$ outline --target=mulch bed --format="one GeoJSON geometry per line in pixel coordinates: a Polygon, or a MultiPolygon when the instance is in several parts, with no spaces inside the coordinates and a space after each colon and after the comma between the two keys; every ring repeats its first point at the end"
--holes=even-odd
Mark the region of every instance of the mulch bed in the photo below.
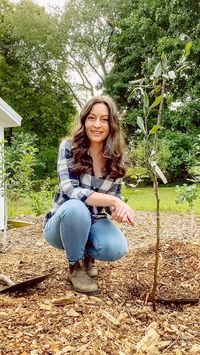
{"type": "MultiPolygon", "coordinates": [[[[42,218],[26,217],[36,225],[8,231],[9,244],[6,253],[0,253],[0,272],[6,274],[15,281],[21,281],[50,272],[56,271],[51,277],[36,287],[28,290],[24,293],[0,294],[0,354],[20,354],[24,355],[53,354],[60,355],[64,354],[119,355],[129,354],[148,355],[165,354],[169,355],[200,354],[200,305],[182,304],[178,306],[173,303],[167,306],[162,304],[157,304],[157,311],[153,312],[150,297],[153,280],[154,255],[155,251],[155,214],[150,212],[136,212],[137,223],[136,227],[122,226],[129,243],[129,254],[119,261],[113,263],[105,262],[98,262],[99,270],[98,282],[100,289],[100,293],[94,296],[89,296],[72,291],[71,287],[67,279],[67,266],[64,253],[49,246],[42,237],[42,218]]],[[[200,217],[195,216],[195,224],[191,230],[190,215],[163,213],[161,218],[162,222],[161,245],[159,274],[158,297],[166,299],[176,298],[200,298],[200,217]]],[[[2,247],[2,237],[0,247],[2,247]]]]}

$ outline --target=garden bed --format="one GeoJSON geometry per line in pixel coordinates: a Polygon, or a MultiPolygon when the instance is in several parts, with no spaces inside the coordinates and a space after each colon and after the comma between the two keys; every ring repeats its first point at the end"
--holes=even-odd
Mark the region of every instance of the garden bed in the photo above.
{"type": "MultiPolygon", "coordinates": [[[[112,355],[137,354],[146,354],[150,355],[163,354],[173,355],[200,354],[200,304],[194,305],[182,305],[178,307],[173,304],[169,306],[158,304],[156,313],[152,311],[152,305],[148,297],[151,291],[153,276],[155,237],[155,215],[150,212],[136,212],[137,225],[133,227],[122,226],[129,242],[129,254],[121,260],[113,263],[104,262],[98,263],[100,273],[98,279],[100,294],[93,296],[88,296],[72,291],[67,278],[67,266],[63,252],[52,248],[44,240],[42,236],[42,218],[28,217],[28,220],[37,223],[33,226],[17,229],[13,229],[8,232],[9,243],[7,253],[1,254],[0,263],[0,270],[16,281],[20,281],[52,271],[56,271],[52,277],[35,288],[24,293],[7,295],[3,293],[0,297],[0,354],[29,354],[33,355],[42,354],[108,354],[112,355]]],[[[200,298],[200,217],[195,217],[195,224],[191,236],[190,219],[189,215],[162,213],[162,236],[159,279],[158,296],[162,298],[200,298]]]]}

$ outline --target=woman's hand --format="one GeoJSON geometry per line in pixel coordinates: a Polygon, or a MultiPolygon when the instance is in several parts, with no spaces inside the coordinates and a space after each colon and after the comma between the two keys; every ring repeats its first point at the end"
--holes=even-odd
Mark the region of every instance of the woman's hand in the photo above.
{"type": "Polygon", "coordinates": [[[134,213],[132,209],[125,203],[119,199],[116,204],[115,206],[111,206],[110,208],[111,212],[111,215],[114,220],[119,223],[127,223],[131,225],[134,225],[135,223],[134,213]]]}

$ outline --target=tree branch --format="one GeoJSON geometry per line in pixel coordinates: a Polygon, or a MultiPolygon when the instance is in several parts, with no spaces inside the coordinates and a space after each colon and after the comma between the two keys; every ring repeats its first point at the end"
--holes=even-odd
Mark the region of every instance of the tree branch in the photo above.
{"type": "Polygon", "coordinates": [[[88,91],[90,91],[91,95],[94,96],[94,89],[92,84],[89,80],[87,76],[84,72],[82,64],[71,54],[70,55],[73,60],[74,60],[75,64],[74,65],[71,61],[69,64],[75,70],[76,70],[80,77],[81,77],[84,88],[88,91]],[[86,84],[85,83],[86,81],[89,86],[88,88],[86,84]]]}
{"type": "Polygon", "coordinates": [[[73,97],[79,106],[80,108],[84,105],[83,104],[78,97],[74,91],[71,85],[65,81],[65,82],[67,85],[73,97]]]}

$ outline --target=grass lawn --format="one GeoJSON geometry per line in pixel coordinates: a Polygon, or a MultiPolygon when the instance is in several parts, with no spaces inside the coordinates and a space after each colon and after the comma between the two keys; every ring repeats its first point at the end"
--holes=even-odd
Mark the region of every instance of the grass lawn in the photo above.
{"type": "Polygon", "coordinates": [[[31,200],[28,196],[25,198],[21,197],[16,200],[9,200],[8,198],[8,217],[12,217],[24,215],[29,215],[34,214],[31,207],[31,200]]]}
{"type": "MultiPolygon", "coordinates": [[[[136,210],[143,211],[155,211],[155,196],[152,187],[147,187],[143,188],[139,188],[135,191],[130,188],[126,188],[123,193],[125,198],[128,199],[128,204],[136,210]]],[[[176,196],[175,187],[166,187],[162,186],[164,187],[160,187],[160,201],[161,211],[175,212],[184,213],[188,213],[188,204],[176,204],[175,200],[176,196]]],[[[11,200],[8,201],[8,216],[13,217],[23,215],[35,214],[34,213],[31,207],[31,200],[28,196],[25,198],[19,198],[17,201],[11,200]]],[[[200,188],[199,190],[199,197],[195,203],[195,214],[200,214],[200,188]]],[[[52,198],[48,195],[46,198],[46,206],[47,204],[46,212],[50,207],[52,202],[52,198]]]]}
{"type": "MultiPolygon", "coordinates": [[[[136,210],[145,211],[155,211],[156,205],[156,200],[153,189],[152,187],[147,187],[143,188],[137,188],[135,192],[132,188],[126,188],[124,192],[124,196],[128,201],[129,205],[136,210]]],[[[161,211],[173,212],[186,213],[188,212],[188,203],[180,204],[176,204],[175,200],[177,195],[175,191],[175,187],[168,187],[162,186],[159,188],[160,194],[160,205],[161,211]]],[[[195,214],[200,214],[200,188],[199,190],[199,198],[195,202],[195,208],[194,210],[195,214]]]]}

